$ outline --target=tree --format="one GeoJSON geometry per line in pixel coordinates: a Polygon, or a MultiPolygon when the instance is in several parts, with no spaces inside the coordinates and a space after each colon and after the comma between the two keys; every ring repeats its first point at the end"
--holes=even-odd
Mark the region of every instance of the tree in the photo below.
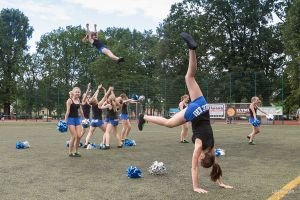
{"type": "Polygon", "coordinates": [[[2,9],[0,13],[0,64],[0,93],[5,95],[1,95],[0,99],[0,103],[4,105],[4,112],[6,115],[10,115],[10,107],[11,103],[15,100],[17,81],[18,77],[20,74],[20,64],[24,60],[25,54],[28,49],[27,42],[31,37],[33,29],[29,24],[29,20],[22,12],[16,9],[2,9]]]}
{"type": "Polygon", "coordinates": [[[287,107],[291,108],[296,109],[296,107],[300,107],[300,34],[299,36],[300,28],[300,0],[294,0],[288,10],[287,17],[286,21],[283,27],[283,39],[286,53],[288,57],[288,65],[286,71],[288,78],[288,84],[291,89],[287,98],[286,103],[287,107]]]}

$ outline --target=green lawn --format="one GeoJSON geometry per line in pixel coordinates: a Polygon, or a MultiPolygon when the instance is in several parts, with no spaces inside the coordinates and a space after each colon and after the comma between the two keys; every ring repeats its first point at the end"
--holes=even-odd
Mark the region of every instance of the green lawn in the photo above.
{"type": "MultiPolygon", "coordinates": [[[[107,151],[81,149],[82,158],[68,158],[65,143],[70,135],[59,133],[55,128],[55,123],[36,123],[28,122],[22,123],[0,122],[0,151],[1,155],[0,170],[0,199],[82,199],[123,199],[181,199],[218,199],[222,200],[243,199],[266,199],[300,174],[300,159],[298,153],[300,149],[300,126],[262,126],[261,134],[256,138],[257,145],[251,146],[247,144],[246,136],[249,132],[251,127],[247,125],[213,125],[216,146],[226,150],[226,155],[217,160],[222,167],[225,182],[234,186],[232,190],[219,189],[209,178],[210,169],[200,168],[200,185],[207,190],[209,194],[197,194],[192,191],[191,175],[190,170],[193,144],[179,144],[179,138],[180,128],[169,129],[153,125],[146,125],[143,132],[138,132],[135,124],[130,137],[136,141],[137,146],[129,148],[117,149],[116,139],[112,137],[112,149],[107,151]],[[156,160],[164,162],[167,168],[167,176],[151,176],[146,169],[156,160]],[[131,165],[135,165],[142,169],[144,178],[139,179],[129,179],[126,175],[126,168],[131,165]],[[15,150],[15,144],[17,140],[28,140],[32,148],[24,150],[15,150]]],[[[284,199],[300,199],[299,186],[284,199]]],[[[99,143],[103,135],[99,128],[91,141],[99,143]]]]}

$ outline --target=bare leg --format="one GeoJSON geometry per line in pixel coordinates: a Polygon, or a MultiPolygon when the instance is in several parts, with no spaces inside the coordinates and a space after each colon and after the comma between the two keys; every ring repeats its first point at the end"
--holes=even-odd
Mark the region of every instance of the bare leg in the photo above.
{"type": "Polygon", "coordinates": [[[87,136],[85,141],[85,145],[89,145],[88,144],[90,140],[93,135],[94,131],[95,131],[96,127],[94,127],[90,126],[89,132],[87,136]]]}
{"type": "Polygon", "coordinates": [[[180,136],[180,140],[181,142],[185,140],[187,136],[188,132],[188,122],[182,125],[182,130],[180,136]]]}
{"type": "Polygon", "coordinates": [[[260,131],[261,130],[257,127],[253,127],[253,131],[251,135],[250,134],[250,138],[249,142],[252,142],[254,138],[260,131]]]}
{"type": "Polygon", "coordinates": [[[86,130],[87,129],[82,127],[82,130],[80,134],[80,140],[82,138],[86,131],[86,130]]]}
{"type": "Polygon", "coordinates": [[[113,60],[118,61],[119,57],[115,56],[109,49],[105,48],[103,48],[102,52],[113,60]]]}
{"type": "Polygon", "coordinates": [[[127,125],[127,121],[126,120],[122,120],[122,125],[123,127],[121,131],[121,136],[122,140],[126,138],[127,125]]]}
{"type": "Polygon", "coordinates": [[[172,118],[168,119],[162,117],[152,116],[145,115],[144,118],[145,121],[151,122],[158,125],[165,126],[170,128],[178,126],[184,124],[186,121],[184,117],[184,114],[186,109],[184,109],[174,115],[172,118]]]}
{"type": "Polygon", "coordinates": [[[74,125],[69,125],[69,128],[71,136],[69,142],[69,154],[71,154],[73,150],[75,139],[76,141],[77,134],[76,129],[74,125]]]}
{"type": "Polygon", "coordinates": [[[113,131],[115,135],[117,140],[118,146],[122,146],[122,143],[120,135],[119,135],[117,130],[117,126],[113,126],[113,131]]]}
{"type": "Polygon", "coordinates": [[[185,80],[189,93],[191,100],[192,101],[203,95],[203,94],[198,84],[195,79],[195,76],[197,68],[197,63],[195,50],[189,50],[189,63],[188,70],[185,76],[185,80]]]}
{"type": "Polygon", "coordinates": [[[78,152],[78,149],[80,141],[80,137],[82,129],[81,128],[83,127],[79,126],[76,126],[75,128],[76,130],[76,134],[77,132],[76,137],[75,148],[75,152],[78,152]]]}
{"type": "Polygon", "coordinates": [[[128,138],[129,133],[131,130],[131,124],[129,119],[125,121],[127,121],[127,129],[125,135],[125,139],[128,138]]]}
{"type": "Polygon", "coordinates": [[[113,127],[109,122],[106,127],[106,130],[104,135],[105,139],[105,145],[108,146],[109,146],[110,142],[110,134],[109,136],[111,129],[112,131],[113,127]]]}

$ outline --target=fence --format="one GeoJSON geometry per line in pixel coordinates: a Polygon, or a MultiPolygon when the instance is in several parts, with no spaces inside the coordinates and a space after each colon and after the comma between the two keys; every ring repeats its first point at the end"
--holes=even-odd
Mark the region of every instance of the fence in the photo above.
{"type": "MultiPolygon", "coordinates": [[[[263,106],[275,105],[284,107],[284,100],[285,98],[283,77],[279,76],[273,79],[269,79],[264,73],[225,73],[219,77],[212,74],[204,76],[204,73],[198,72],[196,78],[206,99],[210,103],[249,103],[252,96],[257,96],[261,98],[263,106]]],[[[139,105],[138,110],[134,105],[129,106],[129,112],[132,118],[136,117],[136,113],[143,109],[147,114],[167,116],[170,108],[177,108],[180,100],[180,97],[188,92],[185,84],[184,75],[173,75],[169,74],[159,78],[137,78],[126,82],[122,80],[107,82],[103,85],[114,85],[116,95],[120,95],[121,91],[125,91],[129,97],[133,94],[145,95],[146,99],[139,105]]],[[[71,89],[71,86],[66,88],[52,86],[50,87],[44,86],[37,88],[22,88],[17,90],[15,100],[12,104],[11,113],[11,118],[22,119],[38,119],[51,117],[52,118],[63,118],[65,110],[65,103],[68,97],[68,93],[71,89]]],[[[86,84],[79,85],[84,92],[86,84]]],[[[284,110],[285,114],[290,114],[284,110]]],[[[93,88],[97,87],[95,83],[93,88]]]]}

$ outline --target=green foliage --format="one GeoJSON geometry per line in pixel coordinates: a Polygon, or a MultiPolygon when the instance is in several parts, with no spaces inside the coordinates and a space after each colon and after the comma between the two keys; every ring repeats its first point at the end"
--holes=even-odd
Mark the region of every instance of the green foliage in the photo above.
{"type": "Polygon", "coordinates": [[[288,77],[288,81],[290,89],[288,95],[289,95],[286,100],[286,104],[288,108],[296,110],[297,107],[300,107],[300,33],[300,0],[294,0],[289,9],[288,10],[286,22],[283,27],[283,39],[285,47],[285,51],[288,56],[288,65],[286,71],[288,77]]]}
{"type": "Polygon", "coordinates": [[[25,53],[28,48],[27,43],[28,39],[32,36],[33,28],[29,26],[28,19],[21,11],[14,9],[2,9],[0,13],[0,65],[0,104],[3,104],[5,114],[10,114],[10,105],[15,99],[16,92],[18,79],[20,78],[22,65],[20,65],[24,62],[26,54],[25,53]]]}
{"type": "Polygon", "coordinates": [[[246,1],[238,0],[184,0],[171,6],[170,15],[158,26],[156,35],[151,31],[142,32],[121,28],[108,28],[99,32],[98,36],[115,55],[124,57],[126,62],[118,64],[107,57],[100,54],[91,44],[82,42],[86,31],[80,26],[73,26],[61,27],[42,36],[37,45],[37,51],[33,56],[25,55],[27,40],[31,35],[32,29],[28,24],[28,19],[17,10],[2,9],[0,19],[1,31],[0,40],[1,64],[0,79],[1,92],[8,91],[9,96],[0,96],[0,103],[13,102],[18,96],[18,103],[14,108],[27,113],[37,112],[44,107],[49,108],[50,112],[55,110],[59,115],[63,113],[65,108],[64,104],[72,87],[79,86],[85,92],[87,83],[92,82],[92,92],[96,89],[97,85],[101,83],[106,87],[114,85],[117,95],[124,89],[128,95],[135,94],[144,94],[147,98],[145,107],[159,111],[173,107],[177,107],[180,97],[187,92],[184,79],[188,64],[187,49],[179,34],[184,31],[191,33],[199,45],[197,52],[199,69],[196,78],[208,102],[245,102],[255,95],[261,97],[265,105],[273,103],[279,105],[285,98],[285,105],[290,109],[300,102],[299,79],[300,75],[299,64],[299,22],[299,0],[291,1],[265,0],[246,1]],[[283,22],[274,23],[273,17],[275,13],[283,22]],[[286,53],[289,57],[288,66],[285,71],[286,53]],[[287,22],[282,24],[287,16],[287,22]],[[12,22],[17,25],[11,26],[12,22]]]}

